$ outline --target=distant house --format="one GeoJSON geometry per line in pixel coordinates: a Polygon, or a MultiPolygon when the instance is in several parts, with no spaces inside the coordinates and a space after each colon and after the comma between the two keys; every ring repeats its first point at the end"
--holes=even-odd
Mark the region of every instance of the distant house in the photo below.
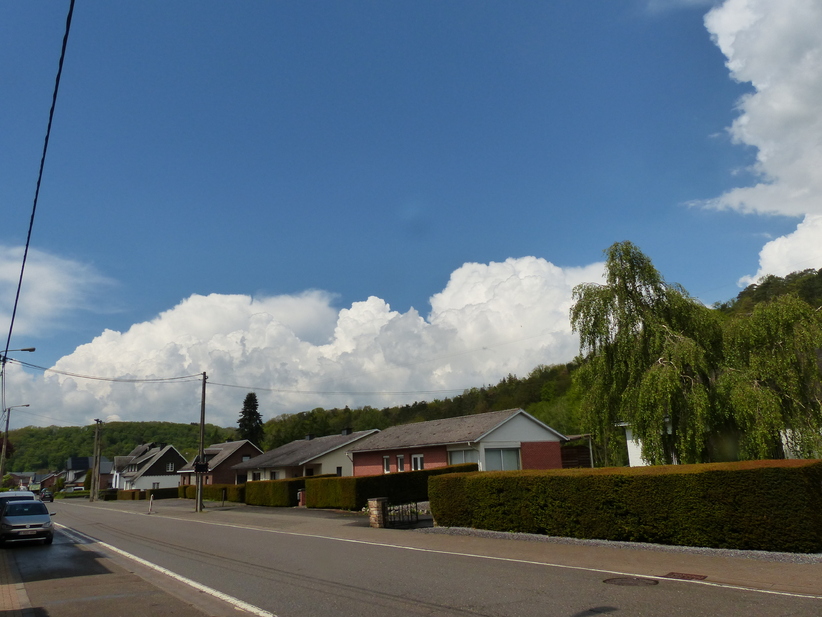
{"type": "Polygon", "coordinates": [[[187,463],[185,459],[172,445],[153,443],[139,445],[127,456],[115,457],[113,487],[126,490],[137,489],[146,489],[169,488],[178,486],[179,482],[178,470],[187,463]]]}
{"type": "Polygon", "coordinates": [[[372,435],[378,433],[377,429],[354,432],[346,428],[341,434],[321,437],[308,436],[304,439],[294,441],[234,466],[237,475],[244,474],[251,481],[283,479],[297,477],[332,474],[343,476],[353,476],[353,463],[346,453],[351,446],[372,435]]]}
{"type": "MultiPolygon", "coordinates": [[[[245,474],[239,474],[232,468],[237,464],[248,460],[261,454],[262,450],[248,440],[240,440],[210,445],[204,449],[208,471],[203,477],[203,484],[241,484],[246,482],[245,474]]],[[[194,461],[188,463],[179,470],[181,485],[195,484],[194,461]]]]}
{"type": "MultiPolygon", "coordinates": [[[[64,490],[79,490],[83,489],[85,480],[87,475],[92,472],[94,461],[94,457],[71,457],[66,461],[64,490]]],[[[113,470],[113,463],[107,457],[101,456],[100,461],[100,488],[108,488],[112,486],[113,470]]]]}
{"type": "Polygon", "coordinates": [[[481,471],[562,468],[561,444],[568,440],[565,436],[535,418],[521,409],[506,410],[390,427],[358,443],[349,449],[353,462],[354,475],[359,476],[427,469],[462,463],[478,463],[481,471]]]}

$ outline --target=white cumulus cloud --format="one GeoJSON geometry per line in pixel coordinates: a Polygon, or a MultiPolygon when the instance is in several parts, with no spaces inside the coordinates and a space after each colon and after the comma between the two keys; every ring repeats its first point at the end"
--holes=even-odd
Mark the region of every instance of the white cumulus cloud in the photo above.
{"type": "Polygon", "coordinates": [[[822,110],[822,4],[816,0],[728,0],[705,16],[705,24],[713,39],[727,59],[727,65],[734,80],[751,83],[755,91],[739,100],[739,115],[728,130],[735,142],[755,147],[757,152],[755,169],[760,181],[753,186],[741,187],[728,191],[712,202],[714,207],[735,209],[743,212],[806,217],[796,232],[767,244],[760,255],[760,270],[754,277],[745,277],[744,281],[750,281],[764,274],[782,272],[786,263],[795,268],[822,267],[818,247],[809,241],[809,229],[818,229],[817,215],[822,215],[822,110]]]}
{"type": "MultiPolygon", "coordinates": [[[[60,257],[35,249],[29,249],[14,328],[15,335],[40,334],[61,327],[61,321],[69,311],[87,309],[90,305],[89,299],[92,294],[113,283],[90,266],[76,261],[60,257]]],[[[24,252],[24,247],[0,246],[0,321],[5,324],[10,323],[21,270],[24,252]]]]}
{"type": "Polygon", "coordinates": [[[487,264],[466,264],[453,273],[445,289],[431,297],[432,312],[424,318],[413,309],[403,313],[392,310],[385,301],[374,296],[340,310],[332,308],[333,295],[315,290],[298,295],[257,298],[241,295],[194,295],[147,322],[135,324],[125,332],[106,331],[61,360],[43,377],[23,373],[17,366],[10,366],[9,381],[35,408],[48,409],[47,416],[71,423],[88,424],[95,418],[117,417],[126,420],[163,420],[191,423],[199,419],[201,386],[197,379],[168,383],[113,382],[76,378],[65,373],[112,378],[161,378],[208,373],[207,421],[226,426],[235,424],[246,392],[256,390],[264,417],[319,407],[372,405],[377,407],[453,395],[466,388],[495,382],[510,372],[523,376],[539,364],[570,361],[577,353],[577,340],[570,330],[571,289],[581,281],[601,281],[603,265],[563,269],[537,257],[525,257],[487,264]]]}

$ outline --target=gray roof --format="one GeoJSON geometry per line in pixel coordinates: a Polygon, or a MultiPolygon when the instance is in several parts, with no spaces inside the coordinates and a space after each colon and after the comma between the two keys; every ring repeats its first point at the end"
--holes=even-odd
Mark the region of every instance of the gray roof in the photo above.
{"type": "Polygon", "coordinates": [[[352,452],[391,450],[401,448],[468,443],[476,442],[490,432],[517,415],[522,414],[556,434],[564,441],[565,437],[560,433],[544,424],[521,409],[510,409],[501,411],[483,413],[402,425],[390,427],[350,448],[352,452]]]}
{"type": "MultiPolygon", "coordinates": [[[[213,470],[234,453],[238,449],[247,443],[253,446],[259,453],[263,452],[248,440],[239,440],[236,441],[213,444],[204,449],[204,453],[209,466],[209,471],[213,470]]],[[[194,460],[179,469],[179,473],[192,472],[194,468],[194,460]]]]}
{"type": "Polygon", "coordinates": [[[297,440],[233,466],[232,469],[261,469],[299,466],[328,453],[337,450],[368,436],[378,432],[377,428],[366,431],[361,431],[348,434],[340,434],[310,439],[297,440]]]}

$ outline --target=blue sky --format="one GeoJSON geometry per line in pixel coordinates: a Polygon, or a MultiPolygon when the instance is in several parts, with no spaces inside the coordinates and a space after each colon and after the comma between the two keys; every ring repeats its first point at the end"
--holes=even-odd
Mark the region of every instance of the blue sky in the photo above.
{"type": "MultiPolygon", "coordinates": [[[[512,369],[522,374],[540,362],[571,360],[574,345],[547,342],[532,350],[507,349],[499,362],[478,359],[468,367],[430,365],[433,359],[483,348],[482,307],[494,294],[474,292],[543,267],[542,262],[512,262],[512,274],[491,271],[508,260],[537,259],[568,273],[593,268],[611,243],[630,239],[648,254],[663,274],[709,304],[736,296],[739,278],[822,266],[822,257],[796,234],[820,200],[788,207],[779,199],[736,198],[736,189],[784,183],[786,194],[802,183],[795,161],[762,156],[784,134],[794,150],[820,152],[815,133],[768,132],[764,111],[742,105],[768,90],[755,69],[774,56],[758,46],[770,24],[761,1],[731,0],[724,2],[589,1],[585,2],[144,2],[80,1],[75,11],[32,242],[40,268],[28,273],[12,347],[38,346],[25,360],[91,375],[220,373],[224,382],[301,390],[294,399],[272,393],[270,414],[337,404],[383,404],[433,397],[428,391],[494,383],[512,369]],[[261,311],[294,336],[292,355],[256,339],[268,369],[247,372],[249,357],[239,350],[230,369],[208,354],[197,360],[196,345],[246,350],[261,311]],[[388,362],[385,339],[393,323],[422,321],[421,330],[444,327],[437,316],[459,313],[447,339],[433,341],[425,356],[388,362]],[[372,338],[345,348],[341,318],[379,312],[372,338]],[[328,379],[338,391],[360,381],[360,390],[412,392],[392,399],[362,395],[340,400],[317,394],[328,379]],[[188,300],[204,296],[220,306],[221,325],[209,330],[206,306],[196,309],[198,325],[180,313],[188,300]],[[764,247],[782,237],[792,257],[768,260],[764,247]],[[256,307],[240,316],[220,303],[234,294],[256,307]],[[105,332],[125,334],[141,323],[146,331],[129,342],[102,340],[105,332]],[[156,353],[172,343],[185,358],[177,363],[156,361],[156,353]],[[336,367],[290,370],[310,364],[299,349],[336,367]],[[339,363],[356,356],[357,378],[339,363]],[[430,302],[449,289],[441,314],[430,302]],[[733,122],[748,114],[752,135],[733,122]],[[734,76],[725,64],[748,59],[734,76]],[[485,266],[468,277],[465,263],[485,266]],[[713,27],[704,15],[718,5],[713,27]]],[[[68,2],[26,2],[0,5],[0,184],[3,324],[7,324],[15,262],[26,233],[68,2]]],[[[83,403],[67,403],[64,392],[40,399],[43,417],[80,424],[104,411],[126,420],[144,417],[83,384],[83,403]]],[[[218,418],[230,425],[246,392],[219,400],[218,418]]],[[[552,319],[562,320],[574,275],[563,279],[552,319]]],[[[508,295],[523,312],[545,301],[518,288],[508,295]]],[[[21,396],[33,396],[42,375],[20,376],[21,396]]],[[[812,32],[797,42],[796,58],[820,47],[812,32]]],[[[170,396],[154,414],[170,418],[183,403],[170,396]]],[[[494,338],[503,345],[519,339],[508,330],[494,338]]],[[[815,18],[813,3],[789,0],[815,18]]],[[[397,349],[420,341],[397,337],[397,349]]],[[[518,313],[501,309],[490,322],[518,313]]],[[[774,59],[795,66],[795,56],[774,59]]]]}

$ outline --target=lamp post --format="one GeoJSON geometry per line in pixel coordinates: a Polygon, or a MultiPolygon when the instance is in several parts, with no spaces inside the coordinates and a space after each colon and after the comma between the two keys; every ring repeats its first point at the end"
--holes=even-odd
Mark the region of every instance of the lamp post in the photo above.
{"type": "Polygon", "coordinates": [[[20,349],[6,350],[0,356],[0,406],[2,406],[6,419],[3,445],[0,454],[0,486],[5,472],[6,446],[8,439],[10,410],[19,407],[29,407],[29,404],[9,407],[5,407],[5,368],[8,358],[7,354],[10,352],[33,352],[37,349],[34,347],[29,347],[20,349]]]}

